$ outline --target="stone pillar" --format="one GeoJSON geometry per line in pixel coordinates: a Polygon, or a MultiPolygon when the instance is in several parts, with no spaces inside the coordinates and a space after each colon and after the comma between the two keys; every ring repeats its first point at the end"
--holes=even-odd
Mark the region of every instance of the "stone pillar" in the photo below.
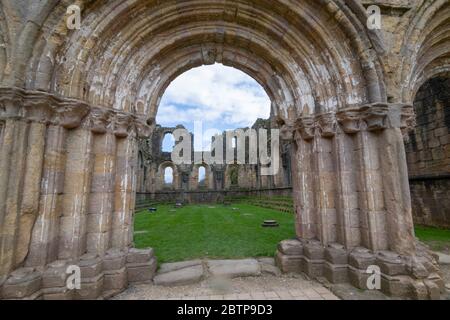
{"type": "Polygon", "coordinates": [[[137,157],[137,144],[135,138],[128,134],[130,123],[130,118],[122,117],[117,120],[115,127],[115,134],[117,138],[116,145],[116,162],[115,185],[115,198],[114,213],[112,223],[112,231],[111,244],[113,248],[122,249],[128,248],[131,244],[132,240],[132,232],[133,228],[132,223],[133,210],[134,210],[133,194],[135,186],[135,173],[137,157]]]}
{"type": "Polygon", "coordinates": [[[293,181],[293,194],[296,211],[300,225],[297,226],[297,237],[305,239],[313,239],[318,237],[318,223],[317,218],[314,213],[316,212],[314,191],[311,188],[314,178],[312,170],[313,148],[314,129],[311,127],[312,123],[312,118],[305,118],[298,122],[299,130],[295,135],[296,151],[293,155],[292,161],[297,169],[293,171],[298,173],[293,175],[293,179],[297,179],[297,181],[293,181]]]}
{"type": "Polygon", "coordinates": [[[65,162],[66,158],[65,147],[66,129],[58,125],[50,125],[47,130],[47,134],[44,153],[45,153],[42,174],[42,179],[39,197],[39,212],[31,234],[31,244],[26,263],[27,266],[42,266],[52,261],[57,259],[58,245],[59,217],[61,215],[62,197],[64,184],[65,162]]]}
{"type": "Polygon", "coordinates": [[[335,202],[336,186],[336,170],[333,151],[333,141],[336,131],[336,123],[334,115],[325,114],[317,117],[317,124],[313,147],[313,174],[315,179],[313,188],[316,199],[316,206],[318,210],[318,231],[319,239],[323,245],[327,245],[333,243],[337,240],[336,226],[337,222],[335,202]]]}
{"type": "Polygon", "coordinates": [[[138,250],[131,248],[133,233],[132,223],[136,188],[136,135],[149,136],[151,127],[133,115],[92,107],[80,101],[59,98],[45,92],[30,92],[15,88],[0,88],[0,298],[13,299],[73,299],[95,299],[99,297],[107,297],[124,289],[129,282],[143,282],[151,280],[156,269],[156,261],[152,249],[138,250]],[[67,269],[71,265],[81,267],[81,290],[69,290],[66,285],[67,269]],[[113,208],[117,214],[114,229],[112,223],[113,208]],[[121,179],[115,180],[116,173],[121,179]]]}
{"type": "Polygon", "coordinates": [[[412,107],[402,108],[402,105],[393,105],[393,114],[390,119],[395,125],[383,130],[381,138],[384,143],[380,145],[381,161],[381,165],[383,173],[383,186],[385,193],[385,201],[387,213],[387,238],[389,242],[389,249],[400,254],[409,255],[414,254],[415,246],[415,239],[411,205],[411,201],[405,149],[403,139],[403,135],[401,129],[409,126],[404,121],[410,121],[411,113],[413,113],[412,107]]]}
{"type": "Polygon", "coordinates": [[[17,253],[16,239],[19,225],[20,203],[20,199],[22,192],[24,169],[25,171],[27,143],[29,125],[24,121],[9,119],[5,121],[3,139],[0,150],[0,250],[0,277],[9,273],[15,266],[15,256],[17,253]]]}
{"type": "Polygon", "coordinates": [[[97,110],[93,113],[91,129],[94,134],[93,150],[94,158],[92,181],[88,207],[87,228],[87,252],[101,256],[105,255],[110,246],[111,230],[114,208],[114,200],[116,152],[116,137],[108,129],[108,123],[111,116],[110,112],[102,110],[97,110]]]}
{"type": "Polygon", "coordinates": [[[58,258],[63,260],[77,258],[83,255],[86,251],[86,236],[88,205],[91,185],[93,157],[92,150],[93,137],[90,130],[83,128],[78,128],[68,133],[66,142],[67,154],[64,185],[64,192],[61,221],[60,222],[60,234],[58,258]]]}
{"type": "Polygon", "coordinates": [[[338,213],[338,242],[345,246],[346,249],[351,249],[361,244],[360,222],[360,211],[358,203],[357,174],[355,167],[357,167],[357,155],[355,149],[356,134],[360,129],[359,119],[357,110],[350,109],[337,115],[337,119],[341,126],[338,126],[334,143],[334,150],[337,174],[337,183],[336,206],[338,213]]]}
{"type": "Polygon", "coordinates": [[[360,222],[362,243],[365,247],[374,251],[379,250],[387,249],[386,218],[386,214],[383,195],[383,187],[380,163],[380,155],[378,147],[378,137],[379,133],[370,131],[363,123],[363,128],[357,135],[357,146],[358,168],[359,201],[361,213],[360,218],[360,222]]]}
{"type": "Polygon", "coordinates": [[[436,298],[443,286],[436,260],[428,250],[414,239],[406,162],[402,133],[410,128],[413,116],[409,106],[389,104],[372,104],[319,115],[300,117],[294,129],[297,149],[294,156],[293,177],[294,199],[298,216],[296,220],[298,239],[280,242],[276,256],[277,263],[284,272],[304,272],[313,277],[324,276],[332,283],[349,282],[361,289],[367,289],[367,267],[377,265],[381,271],[383,292],[393,296],[420,298],[436,298]],[[310,205],[313,201],[309,194],[314,189],[314,205],[310,205]]]}

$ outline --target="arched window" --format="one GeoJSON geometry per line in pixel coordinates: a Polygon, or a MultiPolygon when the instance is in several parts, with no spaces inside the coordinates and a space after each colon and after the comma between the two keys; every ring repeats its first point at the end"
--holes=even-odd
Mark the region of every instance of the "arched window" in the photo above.
{"type": "Polygon", "coordinates": [[[206,184],[206,168],[204,166],[200,166],[198,169],[198,182],[199,186],[205,186],[206,184]]]}
{"type": "Polygon", "coordinates": [[[166,133],[163,139],[162,148],[163,153],[164,152],[168,152],[170,153],[173,151],[175,144],[175,140],[172,134],[171,133],[167,133],[167,135],[166,133]]]}
{"type": "Polygon", "coordinates": [[[164,181],[166,186],[172,186],[173,184],[174,179],[173,172],[173,168],[171,167],[166,167],[164,171],[164,181]]]}

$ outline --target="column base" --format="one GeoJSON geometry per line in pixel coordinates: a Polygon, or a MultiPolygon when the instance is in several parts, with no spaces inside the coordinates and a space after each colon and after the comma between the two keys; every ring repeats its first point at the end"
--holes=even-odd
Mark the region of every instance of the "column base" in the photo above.
{"type": "Polygon", "coordinates": [[[362,290],[369,290],[370,283],[377,283],[369,280],[373,279],[374,272],[367,269],[379,270],[380,282],[380,291],[389,296],[401,298],[424,299],[439,299],[444,290],[444,285],[436,258],[422,243],[416,242],[416,256],[402,256],[394,252],[386,251],[372,252],[368,249],[359,247],[348,250],[339,244],[330,244],[326,246],[321,245],[319,241],[299,239],[282,241],[278,246],[276,254],[276,265],[285,273],[304,273],[312,278],[324,277],[332,284],[348,283],[362,290]]]}
{"type": "Polygon", "coordinates": [[[84,300],[107,299],[125,290],[129,284],[142,283],[151,283],[157,269],[157,262],[152,249],[143,250],[133,249],[122,251],[113,249],[108,251],[104,257],[87,254],[83,256],[77,261],[58,260],[51,263],[44,267],[34,268],[20,268],[11,273],[0,286],[0,299],[19,300],[17,299],[31,300],[41,299],[48,300],[70,300],[77,299],[84,300]],[[66,273],[71,265],[80,267],[81,275],[81,289],[70,289],[67,282],[72,283],[73,272],[66,273]]]}

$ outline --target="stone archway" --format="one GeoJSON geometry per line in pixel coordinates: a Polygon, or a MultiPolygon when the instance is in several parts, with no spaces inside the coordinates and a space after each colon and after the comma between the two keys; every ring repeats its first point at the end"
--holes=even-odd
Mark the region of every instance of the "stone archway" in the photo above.
{"type": "Polygon", "coordinates": [[[422,85],[415,96],[414,105],[416,116],[416,130],[410,133],[405,143],[406,148],[414,217],[415,223],[422,225],[446,228],[450,227],[450,206],[448,194],[450,187],[450,107],[449,103],[450,91],[450,74],[441,74],[438,76],[430,79],[422,85]]]}
{"type": "Polygon", "coordinates": [[[160,191],[169,189],[172,190],[176,190],[180,188],[181,184],[179,171],[176,165],[169,161],[165,161],[159,165],[157,174],[158,176],[158,183],[157,190],[160,191]],[[172,176],[173,180],[170,186],[166,186],[165,175],[167,167],[172,169],[172,176]]]}
{"type": "MultiPolygon", "coordinates": [[[[120,291],[130,282],[149,280],[153,275],[155,261],[152,250],[143,251],[132,249],[132,222],[136,181],[137,137],[146,136],[152,131],[159,102],[166,87],[176,76],[193,67],[219,62],[246,72],[264,87],[272,101],[272,112],[278,117],[284,138],[293,142],[292,172],[298,241],[280,245],[279,262],[286,271],[290,268],[313,275],[327,274],[331,281],[349,281],[340,275],[352,270],[356,285],[363,286],[366,263],[381,264],[385,291],[404,296],[412,291],[421,298],[439,284],[439,277],[433,276],[434,260],[414,239],[402,130],[408,130],[413,115],[409,104],[388,104],[382,61],[382,42],[377,33],[366,31],[366,13],[358,1],[305,0],[296,2],[253,0],[163,2],[159,1],[80,1],[83,14],[82,30],[68,31],[64,20],[65,2],[41,1],[33,7],[32,21],[10,37],[12,50],[22,54],[0,56],[2,65],[9,64],[2,72],[0,93],[2,133],[0,177],[2,207],[0,283],[4,297],[74,297],[64,286],[65,266],[72,264],[80,265],[84,287],[75,297],[91,298],[120,291]]],[[[4,8],[12,16],[21,14],[13,5],[4,8]]]]}

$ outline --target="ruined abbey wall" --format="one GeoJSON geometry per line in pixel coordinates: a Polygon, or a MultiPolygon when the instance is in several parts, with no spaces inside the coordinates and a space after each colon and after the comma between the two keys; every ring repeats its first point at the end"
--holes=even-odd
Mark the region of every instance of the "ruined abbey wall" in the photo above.
{"type": "Polygon", "coordinates": [[[416,114],[416,126],[415,131],[409,134],[406,144],[406,148],[412,198],[414,219],[416,223],[433,226],[450,228],[450,77],[443,76],[430,79],[421,87],[416,96],[414,103],[416,114]]]}
{"type": "Polygon", "coordinates": [[[81,15],[80,29],[69,28],[67,22],[68,1],[2,0],[0,8],[0,298],[88,298],[107,297],[124,289],[130,283],[152,280],[157,263],[153,250],[136,250],[133,246],[133,217],[137,187],[138,141],[153,133],[160,100],[170,82],[183,72],[198,66],[219,63],[242,70],[259,82],[267,92],[283,139],[291,143],[291,180],[295,212],[296,240],[284,242],[278,247],[277,262],[284,272],[303,272],[312,277],[325,277],[332,283],[349,282],[364,290],[367,266],[375,263],[381,267],[382,291],[390,295],[420,299],[438,298],[443,285],[435,257],[415,239],[404,139],[414,127],[414,103],[416,92],[428,80],[450,72],[449,0],[230,0],[224,1],[202,0],[170,1],[144,0],[77,0],[81,15]],[[81,267],[82,290],[69,290],[65,287],[66,269],[70,264],[81,267]],[[368,28],[371,4],[380,6],[382,23],[379,29],[368,28]]]}
{"type": "MultiPolygon", "coordinates": [[[[176,201],[187,202],[211,202],[223,200],[224,196],[219,191],[240,191],[244,194],[252,191],[273,190],[280,189],[279,193],[285,194],[284,190],[293,188],[290,180],[291,172],[290,162],[292,154],[290,144],[283,140],[279,146],[279,168],[276,175],[261,175],[261,163],[258,156],[257,164],[237,164],[237,150],[234,151],[235,164],[228,164],[225,158],[223,164],[195,164],[187,165],[174,163],[171,152],[163,152],[162,146],[165,135],[172,134],[175,130],[184,127],[180,126],[172,128],[157,126],[151,136],[139,141],[137,181],[138,203],[151,201],[172,202],[176,201]],[[167,185],[164,180],[165,170],[169,166],[173,171],[173,183],[167,185]],[[202,183],[199,178],[199,171],[202,166],[205,170],[205,177],[202,183]]],[[[269,119],[267,120],[260,120],[252,127],[255,131],[260,128],[268,130],[277,125],[269,119]]],[[[223,135],[224,149],[224,158],[226,157],[227,135],[225,131],[223,135]]],[[[249,160],[248,135],[245,139],[246,149],[246,162],[249,160]]],[[[192,158],[195,152],[193,146],[194,137],[191,133],[192,141],[192,158]]],[[[250,128],[243,128],[244,132],[250,128]]]]}

